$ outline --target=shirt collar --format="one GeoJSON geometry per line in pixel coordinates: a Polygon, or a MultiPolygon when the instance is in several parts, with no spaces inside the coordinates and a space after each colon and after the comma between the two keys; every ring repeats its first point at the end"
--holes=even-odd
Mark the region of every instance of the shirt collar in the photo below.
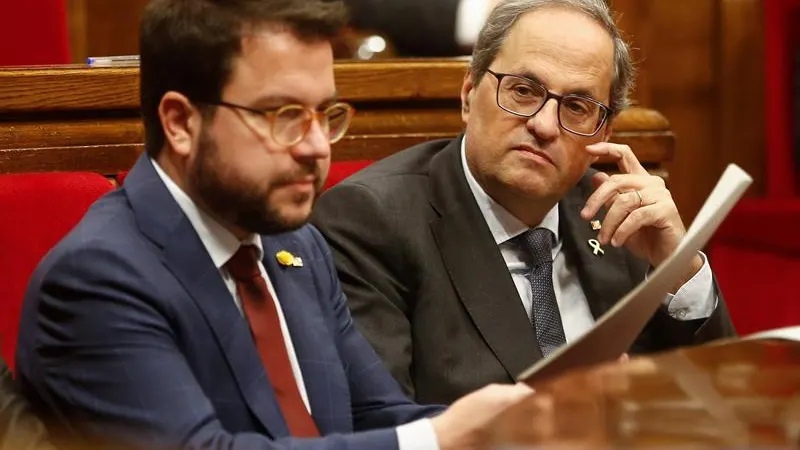
{"type": "MultiPolygon", "coordinates": [[[[497,245],[512,239],[530,229],[529,227],[488,195],[474,177],[468,166],[466,158],[465,137],[461,141],[461,161],[466,178],[471,191],[488,226],[497,245]]],[[[546,215],[541,223],[534,228],[545,228],[554,233],[556,243],[559,239],[559,218],[558,203],[546,215]]]]}
{"type": "Polygon", "coordinates": [[[221,269],[224,264],[234,255],[241,245],[254,245],[258,250],[259,261],[263,258],[263,247],[259,234],[252,234],[242,241],[208,214],[199,208],[193,200],[163,171],[155,160],[150,159],[154,169],[192,225],[217,269],[221,269]]]}

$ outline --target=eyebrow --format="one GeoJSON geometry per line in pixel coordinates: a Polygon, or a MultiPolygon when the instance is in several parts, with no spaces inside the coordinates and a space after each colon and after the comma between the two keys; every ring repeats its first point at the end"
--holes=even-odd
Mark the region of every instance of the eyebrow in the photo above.
{"type": "MultiPolygon", "coordinates": [[[[525,78],[530,80],[540,85],[547,87],[545,83],[537,76],[533,73],[527,70],[524,70],[520,72],[512,72],[511,74],[525,78]]],[[[576,95],[584,97],[591,98],[592,100],[599,101],[592,92],[587,89],[583,88],[579,88],[574,90],[562,93],[562,95],[576,95]]]]}

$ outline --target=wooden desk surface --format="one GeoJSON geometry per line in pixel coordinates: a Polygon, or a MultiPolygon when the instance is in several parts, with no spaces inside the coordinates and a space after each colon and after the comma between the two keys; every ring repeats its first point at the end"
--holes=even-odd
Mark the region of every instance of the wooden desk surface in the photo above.
{"type": "MultiPolygon", "coordinates": [[[[0,69],[0,173],[64,170],[88,170],[111,175],[128,168],[142,150],[143,134],[139,115],[138,68],[90,68],[82,66],[55,66],[34,68],[0,69]]],[[[354,104],[357,112],[347,136],[334,146],[334,160],[377,159],[422,141],[456,136],[462,129],[459,102],[460,87],[466,70],[466,61],[461,59],[419,59],[373,62],[336,61],[335,74],[340,97],[354,104]]],[[[663,171],[662,163],[672,160],[675,139],[667,120],[658,112],[642,108],[634,108],[622,113],[614,122],[614,140],[631,146],[648,169],[663,171]]]]}
{"type": "MultiPolygon", "coordinates": [[[[536,387],[537,393],[518,407],[527,411],[532,424],[525,436],[515,430],[514,437],[519,441],[547,443],[544,448],[638,449],[751,448],[757,449],[792,448],[800,447],[800,343],[774,340],[761,340],[715,344],[677,350],[652,357],[636,357],[626,364],[609,364],[565,375],[536,387]]],[[[508,433],[511,423],[499,426],[498,433],[508,433]]]]}

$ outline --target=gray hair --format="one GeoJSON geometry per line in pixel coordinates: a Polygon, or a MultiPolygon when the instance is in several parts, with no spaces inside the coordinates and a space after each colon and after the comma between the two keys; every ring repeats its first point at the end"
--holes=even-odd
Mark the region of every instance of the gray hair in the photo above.
{"type": "Polygon", "coordinates": [[[473,50],[470,68],[475,84],[479,83],[491,64],[496,58],[511,29],[518,19],[524,14],[548,7],[564,7],[581,12],[605,28],[614,41],[614,71],[612,81],[610,106],[614,114],[628,107],[630,103],[628,96],[634,85],[635,72],[628,44],[623,39],[610,10],[605,0],[501,0],[491,12],[478,37],[473,50]]]}

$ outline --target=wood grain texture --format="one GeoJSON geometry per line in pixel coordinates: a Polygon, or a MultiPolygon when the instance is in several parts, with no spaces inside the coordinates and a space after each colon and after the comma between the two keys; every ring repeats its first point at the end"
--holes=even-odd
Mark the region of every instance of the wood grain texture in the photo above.
{"type": "Polygon", "coordinates": [[[753,176],[753,184],[747,194],[751,196],[763,195],[766,189],[765,85],[764,28],[762,0],[721,0],[720,39],[720,72],[719,127],[718,131],[719,147],[718,159],[720,168],[727,162],[736,163],[753,176]]]}
{"type": "Polygon", "coordinates": [[[787,340],[770,339],[748,340],[729,339],[699,346],[692,346],[645,356],[634,357],[625,364],[613,362],[577,369],[535,385],[536,394],[510,408],[493,432],[507,442],[511,448],[660,450],[667,449],[797,449],[800,420],[800,402],[796,394],[800,389],[800,344],[787,340]]]}
{"type": "Polygon", "coordinates": [[[677,137],[675,158],[667,166],[670,172],[670,188],[684,220],[691,221],[727,164],[736,163],[743,167],[755,180],[747,195],[761,195],[765,190],[764,73],[764,33],[763,8],[764,0],[610,0],[610,4],[618,13],[620,26],[631,41],[639,73],[634,98],[640,104],[644,104],[670,118],[671,128],[677,137]]]}
{"type": "MultiPolygon", "coordinates": [[[[76,66],[60,67],[0,70],[0,140],[0,173],[70,170],[88,170],[110,175],[129,168],[143,149],[143,129],[139,113],[137,68],[96,69],[76,66]]],[[[381,158],[418,143],[433,139],[454,137],[463,130],[459,105],[459,91],[467,64],[462,59],[419,60],[360,63],[338,61],[335,68],[340,96],[355,105],[357,113],[347,136],[333,147],[333,159],[337,161],[381,158]]],[[[645,166],[666,176],[662,164],[674,157],[674,136],[669,122],[658,112],[642,108],[633,108],[615,117],[613,141],[631,146],[645,166]]],[[[607,160],[598,161],[598,167],[614,170],[607,160]]]]}

